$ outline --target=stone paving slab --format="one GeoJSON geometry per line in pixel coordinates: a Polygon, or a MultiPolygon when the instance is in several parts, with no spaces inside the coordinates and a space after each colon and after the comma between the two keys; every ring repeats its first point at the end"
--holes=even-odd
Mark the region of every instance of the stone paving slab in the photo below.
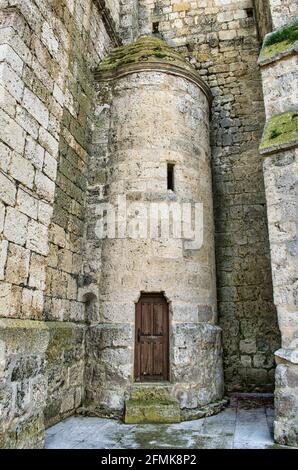
{"type": "Polygon", "coordinates": [[[234,438],[234,442],[237,449],[241,443],[245,443],[253,445],[261,444],[262,445],[270,445],[272,442],[272,438],[267,421],[266,413],[264,408],[257,408],[259,409],[247,410],[240,409],[237,413],[236,425],[234,438]]]}
{"type": "Polygon", "coordinates": [[[46,448],[51,449],[173,449],[214,449],[218,448],[225,449],[253,449],[284,448],[274,444],[272,435],[274,412],[271,408],[265,405],[249,409],[233,406],[226,409],[217,415],[197,420],[167,425],[159,424],[127,425],[117,420],[87,417],[71,417],[48,429],[46,433],[46,448]]]}

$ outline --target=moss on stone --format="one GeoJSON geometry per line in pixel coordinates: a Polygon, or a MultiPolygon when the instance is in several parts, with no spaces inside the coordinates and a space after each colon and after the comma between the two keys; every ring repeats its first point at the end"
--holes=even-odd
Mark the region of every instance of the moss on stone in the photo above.
{"type": "Polygon", "coordinates": [[[48,339],[48,331],[45,322],[20,319],[6,319],[2,318],[0,321],[1,338],[6,344],[8,348],[15,351],[19,350],[19,351],[23,350],[32,354],[36,352],[42,353],[46,347],[48,339]]]}
{"type": "Polygon", "coordinates": [[[167,405],[178,404],[177,400],[174,400],[176,399],[169,397],[171,398],[161,399],[145,399],[141,400],[135,399],[130,399],[129,402],[130,406],[148,406],[163,405],[167,405]]]}
{"type": "Polygon", "coordinates": [[[60,322],[49,322],[48,326],[50,333],[50,338],[48,347],[46,353],[46,358],[49,365],[53,364],[61,357],[65,349],[71,347],[75,331],[75,326],[71,324],[68,324],[60,322]]]}
{"type": "Polygon", "coordinates": [[[143,386],[137,387],[135,386],[131,393],[131,399],[135,401],[149,402],[170,403],[178,402],[170,394],[168,388],[164,387],[152,387],[154,386],[149,387],[143,386]]]}
{"type": "Polygon", "coordinates": [[[150,423],[173,423],[181,421],[179,402],[164,403],[159,401],[149,401],[131,400],[126,401],[125,418],[125,424],[150,423]]]}
{"type": "Polygon", "coordinates": [[[283,147],[287,144],[290,144],[298,140],[298,112],[287,112],[272,117],[266,124],[263,135],[260,147],[260,151],[263,152],[270,149],[274,150],[276,148],[283,147]]]}
{"type": "Polygon", "coordinates": [[[267,35],[264,42],[261,55],[262,59],[267,59],[279,54],[285,51],[298,40],[298,19],[292,23],[285,26],[274,32],[267,35]]]}
{"type": "Polygon", "coordinates": [[[131,392],[131,399],[126,401],[125,416],[125,423],[167,423],[180,422],[181,418],[180,407],[178,400],[172,397],[169,390],[169,387],[165,386],[148,386],[143,384],[139,386],[134,386],[131,392]]]}
{"type": "Polygon", "coordinates": [[[24,448],[28,448],[30,445],[36,445],[39,440],[43,440],[43,433],[44,429],[43,416],[37,415],[38,416],[33,416],[17,425],[16,433],[18,446],[20,446],[20,443],[24,443],[24,448]]]}
{"type": "Polygon", "coordinates": [[[122,66],[144,62],[158,62],[163,61],[163,62],[182,67],[188,70],[194,71],[193,67],[184,59],[182,55],[176,52],[164,41],[158,38],[150,36],[141,36],[135,43],[120,47],[113,50],[103,61],[97,70],[100,73],[110,72],[122,66]]]}
{"type": "Polygon", "coordinates": [[[97,170],[91,175],[92,183],[95,184],[104,184],[106,181],[106,174],[104,170],[97,170]]]}
{"type": "Polygon", "coordinates": [[[284,41],[288,41],[288,43],[292,43],[298,40],[298,20],[295,20],[294,22],[285,26],[274,32],[267,37],[265,41],[265,46],[268,46],[276,44],[284,41]]]}

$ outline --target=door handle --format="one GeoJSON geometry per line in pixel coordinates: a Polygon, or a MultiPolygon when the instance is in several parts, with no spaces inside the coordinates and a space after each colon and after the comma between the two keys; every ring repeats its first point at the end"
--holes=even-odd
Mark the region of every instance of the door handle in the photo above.
{"type": "Polygon", "coordinates": [[[139,343],[140,341],[141,331],[139,327],[137,333],[137,339],[139,343]]]}

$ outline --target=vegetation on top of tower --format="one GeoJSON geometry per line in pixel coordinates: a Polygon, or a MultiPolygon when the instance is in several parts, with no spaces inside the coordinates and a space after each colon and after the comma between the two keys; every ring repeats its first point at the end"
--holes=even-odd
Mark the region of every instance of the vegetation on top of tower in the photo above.
{"type": "Polygon", "coordinates": [[[131,44],[116,48],[102,61],[97,70],[100,73],[111,72],[122,66],[145,62],[163,62],[185,68],[185,69],[193,71],[193,67],[184,59],[182,55],[178,53],[164,41],[158,38],[151,36],[141,36],[137,41],[131,44]]]}
{"type": "Polygon", "coordinates": [[[268,151],[273,150],[282,146],[296,142],[297,142],[298,138],[298,112],[288,112],[279,114],[272,117],[266,124],[263,135],[260,147],[259,148],[262,154],[268,151]]]}
{"type": "Polygon", "coordinates": [[[267,35],[264,42],[263,46],[262,53],[263,58],[268,58],[277,54],[285,51],[293,44],[298,40],[298,20],[295,21],[281,28],[274,32],[267,35]]]}

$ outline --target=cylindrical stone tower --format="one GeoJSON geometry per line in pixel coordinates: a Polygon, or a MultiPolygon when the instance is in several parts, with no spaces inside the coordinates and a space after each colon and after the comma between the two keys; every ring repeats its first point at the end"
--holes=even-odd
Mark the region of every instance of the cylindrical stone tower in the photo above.
{"type": "Polygon", "coordinates": [[[195,414],[201,407],[218,402],[223,393],[220,329],[216,324],[216,285],[209,135],[210,92],[193,67],[162,40],[149,36],[139,38],[135,43],[115,50],[103,62],[96,74],[98,86],[97,107],[98,125],[93,134],[93,155],[90,168],[89,226],[87,232],[86,253],[88,278],[98,302],[90,320],[90,327],[87,335],[86,402],[91,408],[120,413],[135,384],[164,384],[178,401],[185,417],[195,414]]]}

